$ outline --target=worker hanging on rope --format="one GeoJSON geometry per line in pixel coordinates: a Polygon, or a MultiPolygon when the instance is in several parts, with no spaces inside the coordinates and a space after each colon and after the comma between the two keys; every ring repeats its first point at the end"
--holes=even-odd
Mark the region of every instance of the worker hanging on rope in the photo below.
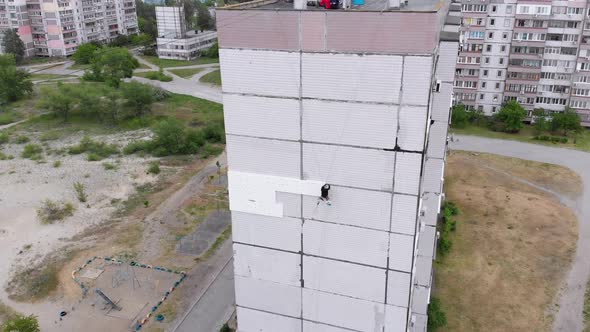
{"type": "Polygon", "coordinates": [[[332,204],[329,197],[329,192],[330,188],[331,188],[329,184],[324,184],[321,188],[321,193],[320,197],[318,201],[318,206],[322,201],[325,202],[329,206],[333,205],[332,204]]]}

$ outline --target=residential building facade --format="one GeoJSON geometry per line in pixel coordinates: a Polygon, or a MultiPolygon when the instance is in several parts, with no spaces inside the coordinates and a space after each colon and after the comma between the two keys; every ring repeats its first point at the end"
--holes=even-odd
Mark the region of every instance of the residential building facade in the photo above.
{"type": "Polygon", "coordinates": [[[16,29],[20,37],[25,44],[27,56],[67,56],[73,54],[80,44],[93,41],[108,43],[120,35],[138,34],[138,28],[135,4],[134,0],[85,0],[81,1],[71,0],[0,0],[0,32],[9,29],[16,29]]]}
{"type": "Polygon", "coordinates": [[[347,9],[306,8],[306,1],[259,0],[216,9],[226,132],[230,204],[231,208],[238,332],[426,331],[428,306],[432,284],[432,264],[436,254],[437,222],[443,197],[443,177],[447,144],[447,133],[459,39],[459,7],[446,2],[430,1],[400,3],[377,0],[347,9]],[[456,17],[449,19],[449,7],[456,9],[456,17]]]}
{"type": "Polygon", "coordinates": [[[458,58],[454,91],[456,103],[462,103],[471,108],[483,111],[487,116],[497,112],[505,101],[516,100],[528,110],[531,116],[534,109],[543,109],[550,112],[560,112],[569,106],[577,111],[584,125],[590,126],[590,12],[587,1],[541,1],[535,2],[515,0],[477,1],[462,0],[462,19],[460,53],[458,58]]]}
{"type": "Polygon", "coordinates": [[[156,14],[158,33],[157,43],[158,57],[164,59],[189,60],[197,57],[201,51],[209,48],[214,45],[217,40],[217,31],[203,31],[199,32],[187,29],[185,20],[183,7],[169,6],[158,6],[156,9],[156,14]]]}

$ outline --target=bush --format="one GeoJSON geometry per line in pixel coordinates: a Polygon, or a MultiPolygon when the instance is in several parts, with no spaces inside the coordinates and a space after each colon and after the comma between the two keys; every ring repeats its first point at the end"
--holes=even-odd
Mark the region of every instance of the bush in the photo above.
{"type": "Polygon", "coordinates": [[[468,114],[464,105],[460,104],[459,104],[452,107],[451,127],[455,128],[464,128],[468,123],[468,114]]]}
{"type": "Polygon", "coordinates": [[[4,125],[9,124],[15,122],[15,118],[13,114],[9,113],[0,113],[0,125],[4,125]]]}
{"type": "Polygon", "coordinates": [[[150,174],[152,174],[156,175],[160,173],[160,169],[159,162],[157,161],[152,161],[154,162],[150,162],[147,172],[150,174]]]}
{"type": "Polygon", "coordinates": [[[16,316],[8,320],[2,327],[2,332],[39,332],[40,329],[37,318],[33,315],[25,316],[18,314],[16,316]]]}
{"type": "Polygon", "coordinates": [[[434,331],[439,328],[445,327],[448,324],[445,312],[443,311],[439,298],[432,296],[427,310],[428,318],[427,328],[429,332],[434,331]]]}
{"type": "Polygon", "coordinates": [[[74,155],[76,154],[87,153],[87,161],[96,161],[101,160],[119,152],[118,146],[111,144],[107,144],[103,142],[99,142],[93,141],[89,136],[85,136],[78,145],[73,146],[68,149],[68,153],[74,155]]]}
{"type": "Polygon", "coordinates": [[[21,135],[17,137],[16,136],[15,140],[14,140],[16,144],[21,144],[28,143],[30,140],[30,138],[26,136],[21,135]]]}
{"type": "Polygon", "coordinates": [[[453,217],[459,214],[460,212],[459,208],[451,201],[446,201],[442,208],[443,215],[441,224],[439,225],[440,237],[438,244],[438,251],[442,257],[449,253],[452,247],[453,242],[450,238],[450,233],[456,231],[456,221],[453,217]]]}
{"type": "Polygon", "coordinates": [[[43,150],[41,146],[36,144],[26,144],[21,155],[23,158],[27,158],[33,160],[37,160],[41,159],[43,150]]]}
{"type": "Polygon", "coordinates": [[[223,126],[218,124],[212,124],[206,126],[203,131],[204,136],[207,141],[215,143],[225,143],[225,134],[223,126]]]}
{"type": "Polygon", "coordinates": [[[162,101],[166,99],[170,96],[170,93],[167,91],[163,89],[158,87],[154,87],[153,90],[153,97],[155,101],[162,101]]]}
{"type": "Polygon", "coordinates": [[[234,332],[234,330],[230,328],[228,324],[226,322],[221,328],[219,332],[234,332]]]}
{"type": "Polygon", "coordinates": [[[211,156],[217,155],[221,153],[223,149],[221,147],[213,145],[209,143],[206,143],[201,152],[202,159],[203,158],[207,158],[211,156]]]}
{"type": "Polygon", "coordinates": [[[59,168],[62,164],[62,162],[58,160],[56,160],[55,162],[54,160],[53,167],[55,168],[59,168]]]}
{"type": "Polygon", "coordinates": [[[568,138],[566,137],[561,137],[561,143],[565,143],[564,144],[568,142],[568,138]]]}
{"type": "Polygon", "coordinates": [[[0,151],[0,160],[10,160],[14,158],[14,156],[10,155],[6,155],[6,154],[0,151]]]}
{"type": "Polygon", "coordinates": [[[0,132],[0,144],[6,143],[8,142],[10,137],[8,133],[0,132]]]}
{"type": "Polygon", "coordinates": [[[50,224],[56,221],[62,220],[67,217],[72,216],[75,209],[72,203],[63,201],[59,202],[53,201],[48,199],[43,201],[41,206],[37,210],[37,215],[41,222],[45,224],[50,224]]]}
{"type": "Polygon", "coordinates": [[[170,76],[166,75],[162,72],[157,71],[154,71],[146,73],[145,78],[152,80],[156,80],[164,82],[169,82],[173,80],[174,79],[170,76]]]}
{"type": "Polygon", "coordinates": [[[542,135],[537,135],[539,136],[534,136],[533,139],[536,140],[551,142],[556,143],[564,143],[564,144],[568,142],[568,138],[566,137],[561,137],[542,135]]]}
{"type": "Polygon", "coordinates": [[[118,167],[114,164],[105,162],[105,163],[102,164],[105,170],[114,170],[118,167]]]}
{"type": "Polygon", "coordinates": [[[43,133],[40,137],[40,140],[43,141],[57,140],[57,139],[61,138],[62,135],[61,132],[57,131],[51,131],[43,133]]]}
{"type": "Polygon", "coordinates": [[[135,141],[131,142],[125,147],[123,149],[123,153],[126,154],[133,154],[141,151],[145,151],[149,152],[151,150],[152,142],[150,141],[142,140],[138,140],[140,141],[135,141]]]}
{"type": "Polygon", "coordinates": [[[75,182],[73,185],[73,187],[76,193],[76,195],[79,201],[83,203],[87,201],[87,195],[85,191],[85,185],[79,182],[75,182]]]}

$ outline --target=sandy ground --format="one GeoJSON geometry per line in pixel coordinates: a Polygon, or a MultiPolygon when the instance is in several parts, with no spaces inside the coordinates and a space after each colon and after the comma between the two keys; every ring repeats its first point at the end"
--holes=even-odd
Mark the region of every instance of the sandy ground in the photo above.
{"type": "MultiPolygon", "coordinates": [[[[451,253],[437,264],[437,288],[435,294],[441,299],[449,321],[447,331],[547,331],[551,329],[556,308],[556,296],[574,257],[577,234],[577,222],[573,211],[562,204],[560,198],[547,191],[560,187],[562,183],[579,184],[579,177],[571,171],[562,167],[474,153],[454,152],[448,159],[446,170],[446,186],[447,198],[457,204],[463,213],[457,217],[458,229],[451,237],[454,242],[451,253]],[[542,176],[543,172],[555,175],[551,178],[542,176]]],[[[571,194],[571,188],[565,188],[557,193],[571,194]]]]}
{"type": "MultiPolygon", "coordinates": [[[[67,244],[67,239],[89,227],[106,221],[117,208],[115,202],[125,199],[135,191],[135,186],[155,180],[155,176],[146,174],[148,159],[132,156],[110,158],[99,162],[90,162],[85,160],[85,155],[46,155],[43,163],[21,158],[20,154],[24,145],[12,144],[3,144],[3,153],[16,156],[13,160],[0,161],[0,253],[0,285],[5,285],[11,273],[23,266],[37,263],[47,254],[62,247],[67,244]],[[73,216],[63,221],[48,225],[41,224],[36,215],[36,210],[45,199],[64,200],[74,203],[76,210],[73,216]],[[88,197],[87,203],[81,203],[77,201],[73,187],[74,182],[84,183],[88,197]],[[117,165],[117,170],[105,170],[102,162],[109,162],[117,165]],[[56,168],[52,165],[54,160],[60,160],[62,165],[56,168]]],[[[44,331],[50,331],[54,328],[47,325],[57,314],[56,304],[50,303],[29,304],[12,302],[3,286],[0,290],[0,300],[19,311],[38,315],[44,331]]],[[[147,135],[146,132],[127,132],[129,133],[95,137],[95,140],[124,145],[126,141],[147,135]]],[[[49,148],[55,150],[79,143],[82,135],[73,135],[63,139],[48,142],[49,148]]],[[[31,134],[32,143],[38,143],[31,134]]]]}

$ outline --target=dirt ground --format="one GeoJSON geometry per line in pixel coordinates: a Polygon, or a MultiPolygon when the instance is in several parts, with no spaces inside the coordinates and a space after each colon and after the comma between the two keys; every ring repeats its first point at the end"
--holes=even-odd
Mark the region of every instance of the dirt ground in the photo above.
{"type": "Polygon", "coordinates": [[[571,170],[558,166],[477,153],[459,152],[449,155],[445,177],[446,197],[460,208],[457,230],[451,237],[453,244],[451,253],[436,264],[435,296],[439,297],[448,319],[448,327],[443,331],[550,331],[555,305],[556,295],[570,265],[575,250],[577,237],[577,223],[574,213],[560,202],[578,194],[581,190],[580,178],[571,170]]]}

